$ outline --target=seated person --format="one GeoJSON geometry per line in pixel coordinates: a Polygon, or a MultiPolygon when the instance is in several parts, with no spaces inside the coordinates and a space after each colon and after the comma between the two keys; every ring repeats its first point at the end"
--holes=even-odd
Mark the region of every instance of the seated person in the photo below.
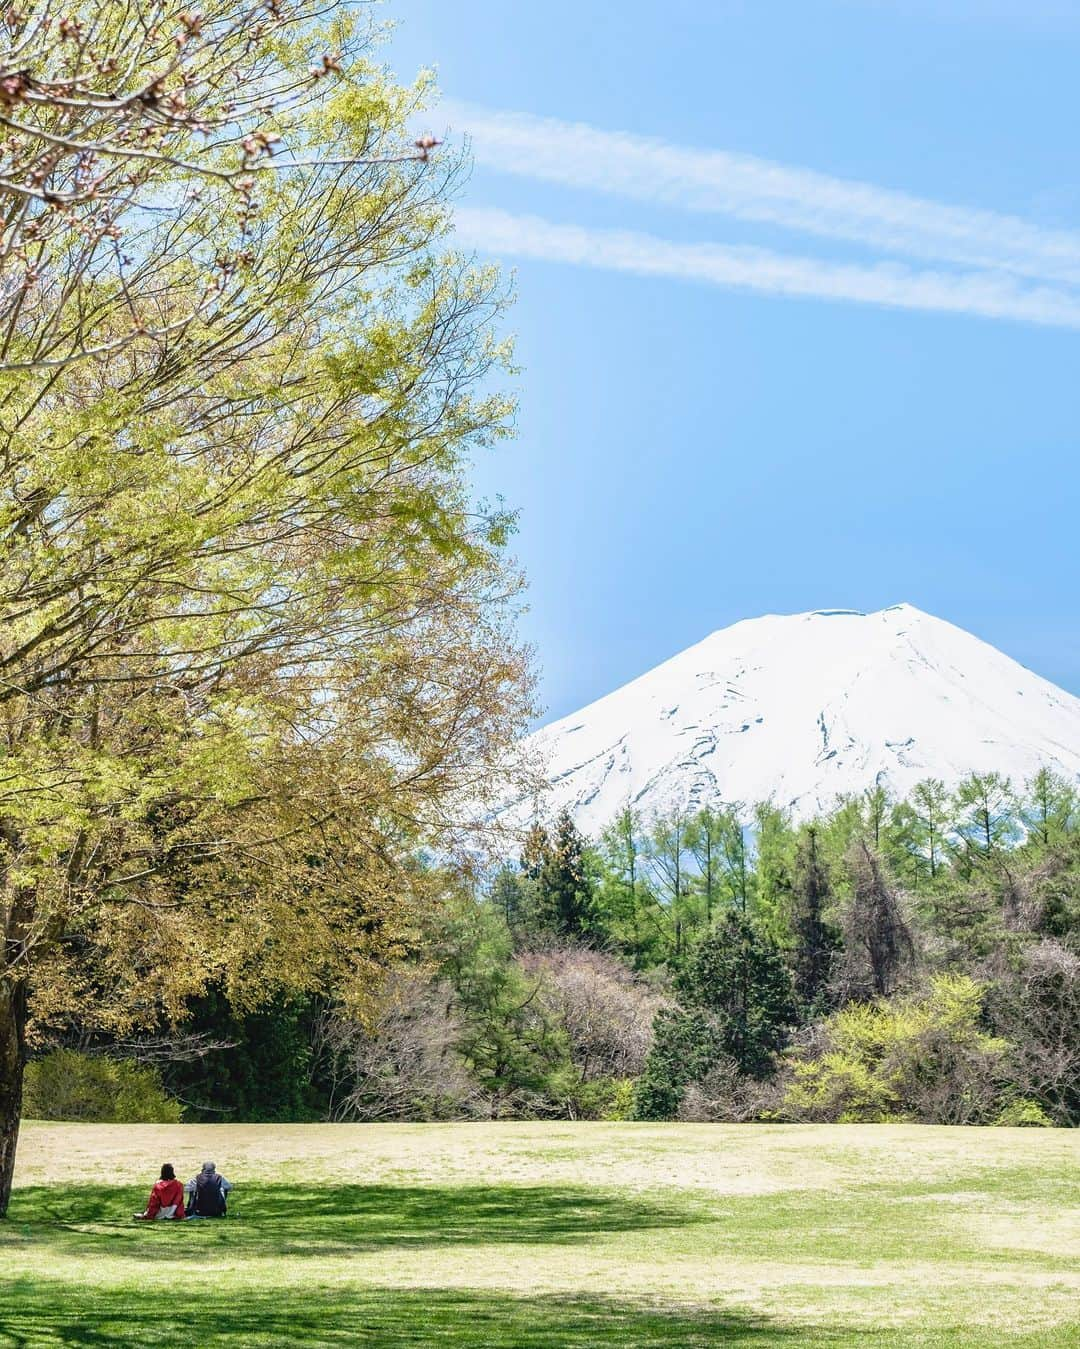
{"type": "Polygon", "coordinates": [[[225,1216],[227,1208],[226,1199],[232,1186],[223,1176],[217,1173],[215,1163],[211,1161],[203,1162],[201,1172],[189,1181],[185,1188],[188,1200],[187,1217],[192,1218],[216,1218],[225,1216]]]}
{"type": "Polygon", "coordinates": [[[167,1163],[161,1166],[159,1181],[153,1186],[145,1211],[134,1215],[137,1220],[185,1219],[185,1215],[183,1187],[176,1178],[173,1166],[167,1163]]]}

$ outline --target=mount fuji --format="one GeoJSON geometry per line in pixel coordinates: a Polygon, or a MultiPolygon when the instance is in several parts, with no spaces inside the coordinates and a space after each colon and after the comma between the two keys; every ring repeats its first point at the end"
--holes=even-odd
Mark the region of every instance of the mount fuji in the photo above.
{"type": "Polygon", "coordinates": [[[771,798],[801,820],[833,806],[837,796],[880,784],[899,797],[929,776],[953,785],[973,771],[997,771],[1019,785],[1045,765],[1072,782],[1080,782],[1080,701],[977,638],[906,603],[871,613],[836,609],[744,620],[715,633],[612,693],[530,735],[521,746],[550,787],[542,796],[506,801],[498,816],[509,825],[567,807],[582,830],[594,836],[628,804],[645,816],[677,806],[754,802],[771,798]]]}

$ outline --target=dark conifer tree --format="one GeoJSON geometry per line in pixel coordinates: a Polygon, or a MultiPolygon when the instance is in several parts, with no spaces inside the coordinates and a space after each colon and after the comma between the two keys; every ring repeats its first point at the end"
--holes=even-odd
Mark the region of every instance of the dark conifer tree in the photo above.
{"type": "Polygon", "coordinates": [[[759,1077],[770,1072],[773,1054],[782,1047],[796,1018],[790,975],[776,946],[742,912],[731,909],[702,941],[676,984],[682,1003],[709,1011],[717,1018],[721,1046],[743,1071],[759,1077]]]}
{"type": "Polygon", "coordinates": [[[793,886],[793,929],[795,937],[794,968],[796,993],[808,1018],[826,1009],[827,988],[840,938],[837,930],[825,920],[824,913],[831,896],[828,874],[817,843],[817,831],[811,826],[805,832],[798,845],[793,886]]]}
{"type": "Polygon", "coordinates": [[[790,976],[777,947],[739,910],[730,910],[703,939],[675,982],[680,1006],[660,1012],[654,1023],[654,1039],[636,1095],[635,1112],[638,1118],[667,1119],[676,1114],[688,1083],[702,1078],[723,1054],[729,1057],[743,1073],[759,1078],[767,1077],[773,1069],[775,1055],[784,1045],[797,1016],[790,976]]]}

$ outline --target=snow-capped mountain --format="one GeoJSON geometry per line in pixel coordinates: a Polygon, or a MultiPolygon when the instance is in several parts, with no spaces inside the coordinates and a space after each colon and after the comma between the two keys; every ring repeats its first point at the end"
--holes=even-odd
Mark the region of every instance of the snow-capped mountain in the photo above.
{"type": "Polygon", "coordinates": [[[601,699],[529,736],[523,747],[551,784],[545,795],[509,802],[499,816],[505,823],[526,823],[538,808],[546,815],[567,805],[583,831],[595,835],[628,803],[646,816],[673,806],[772,799],[801,819],[834,805],[836,796],[881,783],[898,796],[931,775],[952,785],[971,772],[996,770],[1020,785],[1044,764],[1072,781],[1080,781],[1080,701],[965,631],[904,603],[871,614],[837,609],[745,620],[719,631],[601,699]]]}

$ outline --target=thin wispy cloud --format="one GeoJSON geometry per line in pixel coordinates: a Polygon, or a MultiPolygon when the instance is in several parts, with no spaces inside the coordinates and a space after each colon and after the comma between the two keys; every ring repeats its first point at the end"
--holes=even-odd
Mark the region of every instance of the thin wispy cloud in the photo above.
{"type": "Polygon", "coordinates": [[[473,159],[481,166],[546,182],[599,191],[647,203],[765,223],[824,238],[846,241],[880,253],[991,271],[1002,271],[1050,284],[1080,285],[1080,233],[1044,228],[1009,214],[946,204],[859,181],[852,181],[725,150],[684,146],[564,121],[446,102],[437,113],[456,131],[469,134],[473,159]]]}
{"type": "Polygon", "coordinates": [[[776,253],[759,248],[701,243],[679,243],[642,233],[579,227],[497,209],[461,208],[454,214],[459,241],[468,247],[512,257],[559,262],[645,276],[664,277],[776,295],[806,297],[1027,322],[1057,327],[1080,328],[1080,296],[1051,287],[1029,285],[1012,276],[989,272],[953,272],[914,268],[893,262],[858,265],[776,253]]]}

